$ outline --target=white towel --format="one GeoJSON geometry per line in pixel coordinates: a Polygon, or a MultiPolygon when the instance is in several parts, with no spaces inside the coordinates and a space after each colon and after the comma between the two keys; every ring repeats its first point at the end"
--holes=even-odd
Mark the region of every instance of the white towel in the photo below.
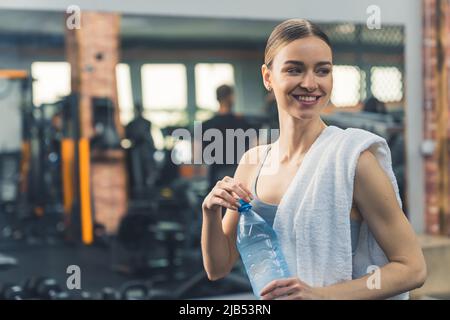
{"type": "MultiPolygon", "coordinates": [[[[359,155],[367,148],[373,153],[392,182],[399,205],[402,207],[396,179],[392,170],[391,154],[385,139],[366,130],[351,128],[344,130],[335,126],[329,126],[324,129],[305,155],[301,165],[281,201],[274,220],[274,228],[278,236],[291,273],[313,287],[322,287],[362,277],[369,272],[368,267],[374,265],[382,268],[388,261],[365,222],[362,222],[356,254],[352,259],[350,214],[352,203],[355,171],[359,155]]],[[[390,299],[408,299],[410,293],[406,292],[390,299]]]]}

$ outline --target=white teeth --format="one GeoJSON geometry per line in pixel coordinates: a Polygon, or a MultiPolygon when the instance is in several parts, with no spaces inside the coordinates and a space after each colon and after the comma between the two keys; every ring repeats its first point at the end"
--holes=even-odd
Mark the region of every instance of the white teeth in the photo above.
{"type": "Polygon", "coordinates": [[[317,97],[307,96],[299,96],[299,100],[304,101],[310,102],[313,101],[317,100],[317,97]]]}

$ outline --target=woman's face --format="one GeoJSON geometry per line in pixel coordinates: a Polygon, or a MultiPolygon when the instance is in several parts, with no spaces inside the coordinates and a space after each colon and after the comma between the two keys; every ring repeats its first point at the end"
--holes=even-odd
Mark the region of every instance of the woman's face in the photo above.
{"type": "Polygon", "coordinates": [[[331,49],[324,41],[319,38],[314,36],[295,40],[280,48],[273,59],[271,70],[263,64],[262,71],[265,85],[273,89],[277,102],[279,108],[285,111],[293,117],[299,119],[311,119],[319,115],[322,110],[328,103],[330,98],[333,85],[332,76],[332,54],[331,49]]]}

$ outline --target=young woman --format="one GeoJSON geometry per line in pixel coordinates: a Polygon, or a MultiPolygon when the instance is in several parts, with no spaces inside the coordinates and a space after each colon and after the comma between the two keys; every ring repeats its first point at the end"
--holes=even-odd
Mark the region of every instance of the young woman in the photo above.
{"type": "MultiPolygon", "coordinates": [[[[320,112],[329,102],[333,84],[332,74],[333,58],[331,46],[328,38],[317,26],[306,20],[292,19],[282,23],[274,29],[268,40],[265,52],[265,62],[262,67],[262,76],[265,87],[275,95],[279,113],[280,134],[278,140],[269,145],[256,147],[248,151],[242,158],[233,178],[226,177],[217,183],[203,201],[202,249],[204,266],[210,280],[215,280],[224,277],[230,272],[239,257],[236,247],[236,229],[239,217],[237,200],[241,198],[250,202],[268,223],[273,223],[277,209],[309,149],[328,127],[320,117],[320,112]],[[222,207],[228,208],[222,219],[222,207]],[[259,161],[250,161],[256,157],[259,161]]],[[[352,204],[349,216],[352,235],[351,242],[353,253],[357,245],[359,228],[362,222],[366,223],[389,261],[380,268],[381,282],[376,291],[368,285],[370,274],[320,287],[310,286],[297,276],[272,282],[261,291],[262,299],[385,299],[407,292],[422,285],[426,277],[426,267],[422,252],[415,235],[398,202],[390,180],[372,152],[367,149],[360,153],[355,170],[352,204]]],[[[290,270],[296,275],[296,270],[290,270]]]]}

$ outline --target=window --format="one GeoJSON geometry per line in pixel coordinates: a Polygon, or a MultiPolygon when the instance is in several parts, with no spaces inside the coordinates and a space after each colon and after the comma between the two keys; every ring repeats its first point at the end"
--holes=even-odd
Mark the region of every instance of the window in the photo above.
{"type": "MultiPolygon", "coordinates": [[[[218,111],[218,103],[216,97],[216,89],[221,85],[226,84],[234,86],[234,70],[232,64],[220,63],[209,64],[205,63],[201,63],[195,65],[195,76],[196,98],[196,103],[199,108],[208,110],[209,111],[218,111]]],[[[204,114],[203,113],[199,110],[200,114],[204,114]]]]}
{"type": "Polygon", "coordinates": [[[187,105],[187,86],[186,67],[182,64],[146,64],[141,67],[142,79],[142,90],[143,98],[144,116],[148,119],[155,125],[161,128],[171,125],[179,125],[187,121],[187,115],[186,111],[187,105]]]}
{"type": "Polygon", "coordinates": [[[116,66],[117,89],[118,93],[118,100],[120,113],[120,117],[121,123],[125,125],[131,121],[134,117],[134,107],[131,81],[130,68],[128,64],[121,63],[116,66]]]}
{"type": "Polygon", "coordinates": [[[396,67],[371,67],[371,90],[374,96],[379,100],[383,102],[394,102],[401,101],[403,97],[402,72],[396,67]]]}
{"type": "Polygon", "coordinates": [[[359,68],[355,66],[343,65],[335,65],[333,68],[333,91],[331,96],[331,100],[334,105],[338,107],[351,106],[358,104],[361,99],[361,92],[362,82],[365,79],[362,75],[359,68]]]}
{"type": "Polygon", "coordinates": [[[35,80],[33,83],[33,101],[34,105],[38,106],[44,103],[53,103],[65,96],[70,94],[71,90],[71,81],[70,64],[67,62],[32,62],[31,69],[32,76],[35,80]]]}
{"type": "Polygon", "coordinates": [[[186,69],[184,65],[180,64],[146,64],[142,66],[142,83],[144,108],[149,109],[167,109],[176,110],[185,109],[187,106],[187,88],[186,69]]]}

